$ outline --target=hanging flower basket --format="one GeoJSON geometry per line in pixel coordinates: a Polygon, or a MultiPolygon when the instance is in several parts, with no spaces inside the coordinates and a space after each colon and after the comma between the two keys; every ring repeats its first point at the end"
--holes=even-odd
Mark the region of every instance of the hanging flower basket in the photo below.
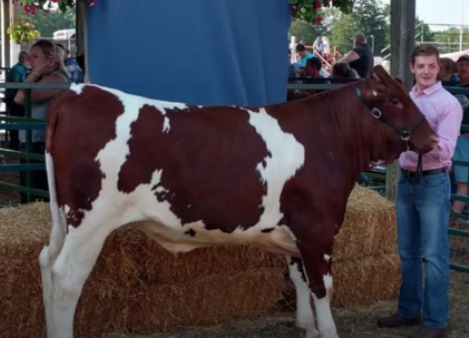
{"type": "Polygon", "coordinates": [[[17,44],[28,44],[32,42],[32,41],[40,36],[40,34],[35,28],[32,24],[25,22],[18,22],[8,28],[7,32],[12,40],[17,44]]]}
{"type": "Polygon", "coordinates": [[[294,19],[304,20],[310,22],[310,23],[321,24],[323,20],[323,8],[331,6],[339,8],[343,13],[347,14],[352,11],[354,0],[289,0],[292,12],[292,15],[294,19]]]}
{"type": "Polygon", "coordinates": [[[57,5],[61,12],[65,12],[71,8],[75,8],[78,1],[84,2],[89,6],[94,6],[99,0],[12,0],[13,3],[18,3],[22,7],[25,12],[31,14],[35,14],[37,10],[41,9],[46,12],[48,12],[57,5]]]}

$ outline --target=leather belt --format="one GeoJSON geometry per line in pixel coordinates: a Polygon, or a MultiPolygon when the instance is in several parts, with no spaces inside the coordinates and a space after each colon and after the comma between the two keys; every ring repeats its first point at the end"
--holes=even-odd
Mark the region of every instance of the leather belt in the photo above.
{"type": "MultiPolygon", "coordinates": [[[[440,168],[438,169],[437,169],[422,171],[422,176],[435,175],[435,174],[446,173],[448,172],[447,168],[440,168]]],[[[401,169],[401,173],[405,176],[411,178],[417,177],[419,175],[417,174],[419,173],[410,171],[403,169],[401,169]]]]}

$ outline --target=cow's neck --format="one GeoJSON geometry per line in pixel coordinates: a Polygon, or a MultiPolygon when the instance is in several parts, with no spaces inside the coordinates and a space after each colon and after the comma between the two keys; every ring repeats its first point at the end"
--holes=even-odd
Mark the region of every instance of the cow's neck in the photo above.
{"type": "Polygon", "coordinates": [[[385,153],[385,143],[383,135],[380,129],[376,130],[376,125],[370,111],[360,100],[357,96],[352,86],[348,86],[343,88],[318,95],[316,99],[320,100],[321,104],[331,108],[329,111],[331,115],[326,123],[333,123],[334,137],[340,137],[343,144],[346,150],[345,154],[346,160],[349,165],[347,172],[349,176],[351,184],[354,184],[357,179],[362,172],[368,169],[370,162],[380,160],[379,156],[385,153]]]}

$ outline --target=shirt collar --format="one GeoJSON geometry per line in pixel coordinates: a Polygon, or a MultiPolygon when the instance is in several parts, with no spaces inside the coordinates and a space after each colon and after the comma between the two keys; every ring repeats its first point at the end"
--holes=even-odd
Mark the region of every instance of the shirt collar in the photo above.
{"type": "Polygon", "coordinates": [[[435,84],[425,89],[420,93],[418,92],[417,85],[413,85],[415,86],[412,88],[412,91],[414,95],[418,95],[422,93],[428,96],[429,96],[443,88],[441,81],[437,81],[435,84]]]}

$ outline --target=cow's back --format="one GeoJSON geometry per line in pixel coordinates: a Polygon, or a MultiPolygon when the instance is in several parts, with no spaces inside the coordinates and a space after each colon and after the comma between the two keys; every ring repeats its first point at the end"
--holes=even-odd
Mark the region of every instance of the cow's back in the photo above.
{"type": "Polygon", "coordinates": [[[278,223],[281,217],[279,202],[284,183],[293,177],[304,161],[303,147],[289,134],[284,133],[276,120],[263,109],[252,111],[231,107],[203,107],[157,101],[91,86],[85,86],[63,92],[54,102],[50,111],[48,143],[55,163],[59,204],[69,207],[77,226],[83,217],[83,211],[91,209],[98,196],[115,199],[117,203],[168,205],[164,213],[170,213],[183,224],[202,220],[207,229],[214,229],[223,224],[225,231],[230,232],[240,228],[246,229],[261,223],[278,223]]]}

